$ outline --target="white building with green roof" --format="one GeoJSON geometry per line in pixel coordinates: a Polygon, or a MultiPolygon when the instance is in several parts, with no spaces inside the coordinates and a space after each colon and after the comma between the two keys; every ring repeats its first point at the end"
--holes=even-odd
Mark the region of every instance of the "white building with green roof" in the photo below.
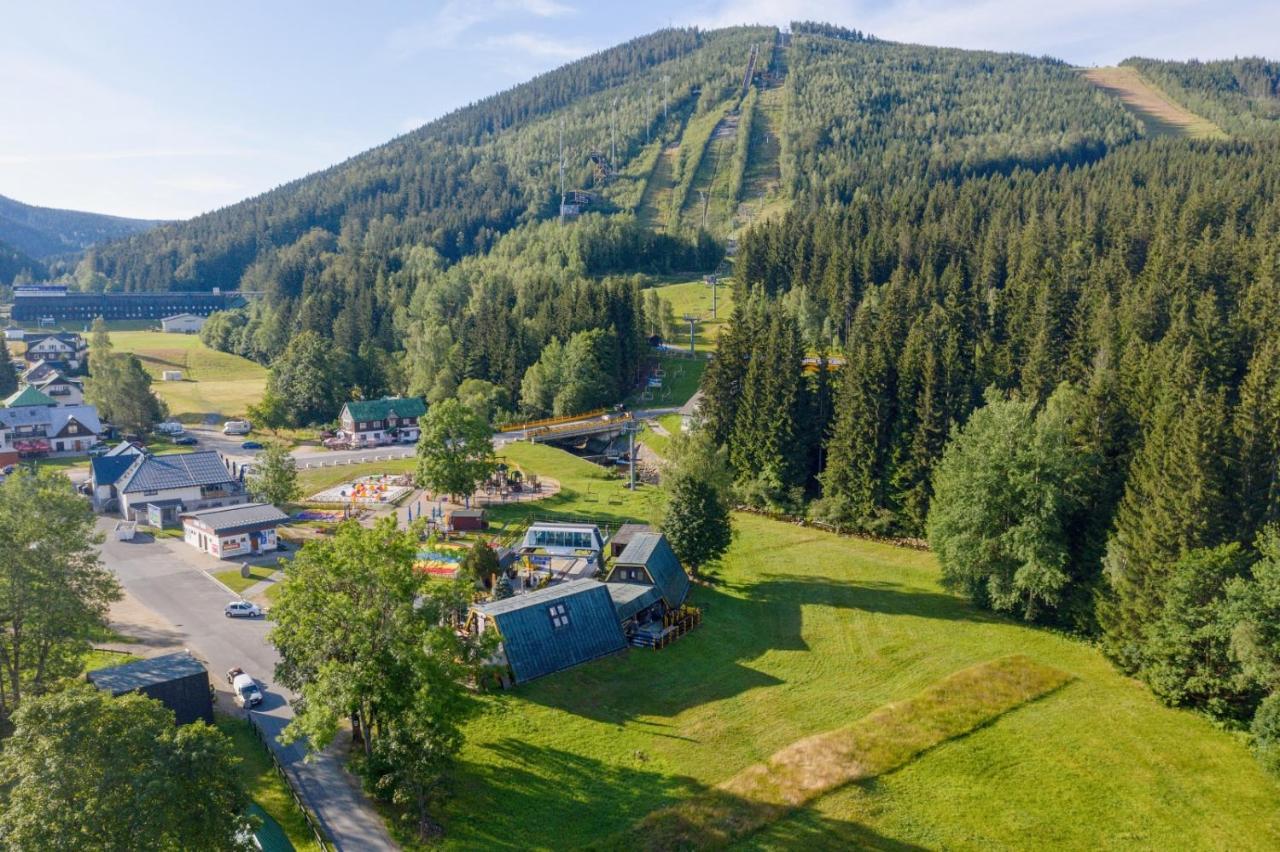
{"type": "Polygon", "coordinates": [[[341,429],[340,437],[353,447],[376,446],[398,443],[415,443],[419,436],[419,419],[426,414],[426,406],[422,399],[415,397],[386,397],[376,400],[349,401],[345,404],[339,418],[341,429]]]}

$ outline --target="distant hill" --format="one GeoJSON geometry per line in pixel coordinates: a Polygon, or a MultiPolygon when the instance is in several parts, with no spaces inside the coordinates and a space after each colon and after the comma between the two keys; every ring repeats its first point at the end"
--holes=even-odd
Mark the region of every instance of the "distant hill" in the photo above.
{"type": "Polygon", "coordinates": [[[42,263],[10,245],[0,241],[0,285],[10,285],[18,275],[24,272],[28,273],[33,278],[38,280],[44,277],[46,273],[45,267],[42,263]]]}
{"type": "Polygon", "coordinates": [[[80,252],[93,245],[126,237],[152,228],[161,222],[60,209],[32,206],[0,195],[0,241],[33,258],[44,259],[80,252]]]}

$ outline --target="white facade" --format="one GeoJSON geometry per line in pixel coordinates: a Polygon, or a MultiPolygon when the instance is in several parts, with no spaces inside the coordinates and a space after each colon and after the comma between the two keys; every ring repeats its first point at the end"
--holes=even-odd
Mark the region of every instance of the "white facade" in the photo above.
{"type": "Polygon", "coordinates": [[[255,531],[219,534],[203,528],[195,519],[187,518],[184,522],[184,539],[186,543],[217,558],[227,558],[277,550],[278,545],[277,532],[275,527],[255,531]]]}
{"type": "Polygon", "coordinates": [[[196,333],[201,330],[207,318],[199,315],[185,313],[161,319],[162,331],[172,333],[196,333]]]}

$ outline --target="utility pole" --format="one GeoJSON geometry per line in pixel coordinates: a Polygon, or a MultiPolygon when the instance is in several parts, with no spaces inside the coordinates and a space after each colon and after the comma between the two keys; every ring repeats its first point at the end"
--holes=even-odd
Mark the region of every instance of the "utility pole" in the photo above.
{"type": "Polygon", "coordinates": [[[718,276],[714,273],[706,277],[707,284],[708,282],[711,286],[712,290],[712,318],[717,320],[717,290],[718,276]]]}
{"type": "Polygon", "coordinates": [[[563,203],[564,195],[564,153],[563,142],[564,118],[561,116],[559,127],[559,190],[561,203],[563,203]]]}
{"type": "Polygon", "coordinates": [[[647,90],[644,107],[644,116],[646,135],[646,146],[650,141],[650,129],[651,119],[648,118],[648,110],[652,102],[652,85],[647,90]]]}
{"type": "Polygon", "coordinates": [[[695,347],[695,326],[698,318],[689,314],[687,314],[682,318],[689,323],[689,351],[691,356],[696,354],[695,347]]]}
{"type": "Polygon", "coordinates": [[[611,141],[610,168],[613,168],[617,161],[616,144],[617,110],[619,101],[619,97],[615,97],[613,103],[613,107],[610,131],[611,141]]]}
{"type": "Polygon", "coordinates": [[[669,83],[670,79],[669,75],[663,75],[664,93],[663,108],[664,122],[668,117],[669,90],[670,88],[669,83]]]}

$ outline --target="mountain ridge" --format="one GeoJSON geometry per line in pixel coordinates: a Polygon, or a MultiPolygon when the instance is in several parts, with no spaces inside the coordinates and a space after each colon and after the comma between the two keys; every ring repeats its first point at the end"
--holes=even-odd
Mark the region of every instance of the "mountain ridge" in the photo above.
{"type": "Polygon", "coordinates": [[[62,256],[76,254],[92,246],[144,231],[161,224],[163,220],[146,220],[60,208],[54,208],[28,204],[0,194],[0,241],[37,260],[47,260],[62,256]]]}

